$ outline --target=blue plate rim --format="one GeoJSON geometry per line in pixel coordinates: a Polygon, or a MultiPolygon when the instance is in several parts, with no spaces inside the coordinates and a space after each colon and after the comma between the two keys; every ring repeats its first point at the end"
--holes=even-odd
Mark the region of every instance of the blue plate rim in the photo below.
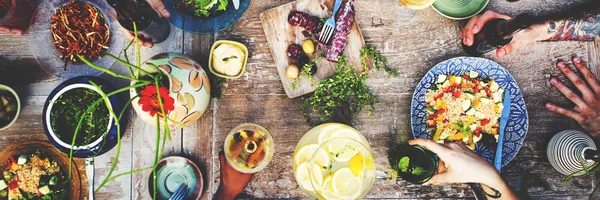
{"type": "Polygon", "coordinates": [[[231,26],[241,19],[244,14],[247,10],[249,6],[251,0],[240,0],[240,4],[238,9],[234,9],[233,3],[230,2],[227,7],[227,10],[222,14],[213,18],[204,19],[180,12],[180,11],[174,8],[174,0],[165,0],[164,3],[165,6],[171,15],[168,19],[171,24],[179,28],[192,33],[203,34],[208,34],[212,33],[219,32],[231,26]]]}
{"type": "MultiPolygon", "coordinates": [[[[522,137],[518,139],[518,142],[510,142],[515,144],[515,151],[511,152],[507,152],[505,147],[503,151],[502,165],[503,167],[509,163],[518,153],[527,135],[529,124],[529,118],[525,100],[522,93],[515,80],[508,70],[497,63],[489,59],[473,57],[455,57],[443,61],[437,64],[426,73],[416,86],[411,99],[411,130],[414,138],[419,138],[416,131],[415,116],[415,106],[419,100],[417,96],[419,87],[426,85],[425,78],[428,76],[432,76],[437,75],[436,70],[440,70],[449,63],[453,63],[457,61],[461,63],[465,63],[465,61],[472,62],[487,62],[494,67],[506,74],[506,78],[510,78],[510,80],[506,82],[498,83],[502,86],[513,86],[517,93],[511,93],[511,113],[509,118],[509,122],[513,122],[517,114],[513,107],[517,106],[523,108],[523,112],[518,116],[524,116],[525,120],[521,129],[525,131],[522,137]],[[517,101],[522,102],[522,106],[517,105],[517,101]]],[[[486,161],[493,163],[493,157],[486,157],[480,154],[486,161]]],[[[511,135],[505,133],[505,146],[507,143],[507,136],[510,140],[511,135]]],[[[481,147],[476,147],[476,152],[483,150],[481,147]]],[[[472,67],[483,67],[479,65],[472,65],[472,67]]],[[[511,127],[507,126],[507,131],[511,127]]],[[[447,70],[451,70],[449,66],[447,70]]],[[[430,137],[429,133],[426,133],[430,137]]]]}

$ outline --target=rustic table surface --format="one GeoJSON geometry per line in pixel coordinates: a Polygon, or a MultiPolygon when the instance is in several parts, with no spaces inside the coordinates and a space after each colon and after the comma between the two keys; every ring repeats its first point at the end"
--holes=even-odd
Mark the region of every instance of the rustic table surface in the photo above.
{"type": "MultiPolygon", "coordinates": [[[[168,40],[149,48],[142,48],[142,60],[162,52],[177,52],[186,54],[206,65],[211,45],[217,40],[224,39],[238,41],[247,45],[250,52],[248,67],[244,77],[228,81],[223,88],[224,96],[219,99],[213,99],[206,114],[192,125],[175,131],[173,139],[167,143],[164,156],[181,155],[194,160],[200,167],[204,175],[205,188],[202,199],[211,199],[219,183],[219,167],[218,155],[225,137],[233,127],[245,122],[257,123],[267,128],[274,136],[276,153],[268,167],[255,175],[241,196],[253,198],[306,198],[297,185],[292,172],[292,155],[298,141],[311,127],[305,123],[300,113],[301,98],[289,99],[285,94],[258,16],[263,11],[292,1],[288,0],[252,0],[250,7],[238,23],[224,31],[208,35],[191,34],[174,27],[168,40]]],[[[366,40],[380,50],[389,61],[391,67],[401,74],[396,78],[389,78],[381,72],[371,72],[367,85],[380,100],[372,117],[365,113],[356,116],[352,123],[369,141],[375,152],[377,163],[387,163],[387,151],[390,144],[410,139],[410,98],[417,83],[432,66],[446,59],[465,55],[460,45],[459,32],[466,22],[446,19],[430,8],[414,12],[406,9],[393,0],[356,0],[357,19],[366,40]]],[[[509,70],[519,84],[528,106],[530,125],[526,139],[516,158],[502,170],[502,175],[519,194],[536,199],[586,199],[595,185],[595,176],[579,176],[563,187],[561,183],[562,176],[551,167],[545,155],[546,144],[553,134],[566,129],[581,129],[573,121],[545,110],[544,103],[549,101],[567,105],[567,99],[548,84],[547,74],[564,77],[553,64],[557,58],[567,59],[574,54],[582,56],[595,74],[600,68],[600,41],[590,42],[538,42],[501,59],[486,55],[509,70]]],[[[0,83],[14,87],[22,98],[23,108],[18,121],[10,128],[0,132],[0,150],[15,142],[35,139],[46,140],[42,125],[41,116],[43,104],[51,90],[64,80],[46,73],[35,61],[27,38],[0,34],[0,83]]],[[[131,111],[128,129],[122,140],[122,153],[115,173],[126,172],[152,165],[155,139],[154,128],[147,125],[131,111]]],[[[463,184],[432,186],[413,185],[401,180],[377,181],[367,198],[472,198],[471,188],[463,184]]],[[[99,199],[150,199],[147,187],[149,171],[118,178],[94,195],[99,199]]],[[[492,0],[488,8],[512,15],[526,12],[546,14],[573,7],[587,1],[519,1],[511,3],[504,0],[492,0]]],[[[115,155],[115,149],[96,158],[96,185],[104,178],[115,155]]],[[[76,161],[84,179],[81,183],[87,183],[83,159],[76,161]]],[[[124,72],[124,66],[116,64],[111,69],[124,72]]],[[[114,81],[117,86],[127,85],[122,81],[114,81]]]]}

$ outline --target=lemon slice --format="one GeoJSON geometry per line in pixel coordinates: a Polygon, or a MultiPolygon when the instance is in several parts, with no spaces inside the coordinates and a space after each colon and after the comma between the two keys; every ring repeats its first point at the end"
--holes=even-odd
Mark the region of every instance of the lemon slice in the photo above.
{"type": "Polygon", "coordinates": [[[333,175],[331,181],[331,186],[334,193],[347,197],[346,199],[356,199],[360,195],[360,191],[361,179],[354,175],[350,168],[345,167],[337,170],[333,175]]]}
{"type": "Polygon", "coordinates": [[[318,142],[319,144],[323,144],[324,143],[330,139],[332,134],[337,131],[340,130],[346,129],[346,127],[341,126],[343,125],[335,124],[331,124],[329,125],[325,125],[327,126],[323,127],[319,135],[318,142]]]}
{"type": "Polygon", "coordinates": [[[312,173],[313,171],[312,177],[308,167],[311,164],[303,163],[297,167],[295,172],[295,176],[299,185],[305,190],[310,192],[315,191],[315,190],[311,182],[311,178],[314,182],[318,183],[322,183],[323,181],[323,177],[322,172],[318,165],[314,164],[312,166],[313,168],[312,173]]]}
{"type": "Polygon", "coordinates": [[[315,144],[308,144],[310,145],[306,145],[299,150],[294,157],[295,164],[298,165],[304,163],[308,161],[313,157],[311,156],[316,156],[315,159],[315,163],[321,166],[329,167],[330,163],[329,157],[327,153],[324,149],[322,149],[317,152],[318,149],[319,149],[319,145],[315,144]],[[317,153],[315,154],[316,151],[317,153]]]}
{"type": "Polygon", "coordinates": [[[363,172],[365,167],[364,159],[361,153],[358,153],[350,159],[348,163],[350,164],[348,165],[351,171],[354,175],[358,177],[362,177],[363,172]]]}

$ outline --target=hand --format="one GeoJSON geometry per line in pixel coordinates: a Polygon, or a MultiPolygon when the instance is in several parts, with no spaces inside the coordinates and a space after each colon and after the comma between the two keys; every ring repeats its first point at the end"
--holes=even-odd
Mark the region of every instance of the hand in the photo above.
{"type": "MultiPolygon", "coordinates": [[[[536,41],[548,39],[548,35],[543,33],[544,25],[538,25],[536,24],[527,29],[522,30],[514,35],[512,41],[508,44],[496,50],[496,56],[500,58],[518,49],[526,46],[536,41]]],[[[463,40],[463,44],[469,46],[473,45],[474,39],[474,35],[480,32],[484,26],[487,22],[493,19],[499,18],[506,19],[511,19],[511,17],[491,10],[487,10],[484,14],[475,16],[470,19],[468,23],[463,29],[461,33],[461,39],[463,40]]]]}
{"type": "Polygon", "coordinates": [[[495,185],[497,180],[502,180],[495,168],[488,162],[484,160],[478,155],[461,143],[455,142],[443,144],[440,144],[428,139],[414,139],[409,141],[409,145],[419,145],[424,147],[437,154],[440,159],[438,170],[438,173],[431,178],[427,183],[432,184],[455,183],[480,183],[488,185],[495,185]]]}
{"type": "Polygon", "coordinates": [[[0,32],[5,32],[11,34],[22,36],[23,34],[23,30],[16,28],[11,28],[3,26],[0,26],[0,32]]]}
{"type": "Polygon", "coordinates": [[[233,200],[238,194],[242,192],[249,182],[253,175],[254,174],[248,174],[239,172],[230,165],[225,159],[223,151],[220,151],[219,156],[221,169],[220,170],[220,184],[214,199],[223,200],[233,200]]]}
{"type": "Polygon", "coordinates": [[[578,122],[581,126],[587,130],[592,137],[600,138],[600,84],[596,78],[586,66],[582,59],[578,57],[572,59],[576,67],[583,76],[583,78],[577,75],[565,62],[561,61],[557,62],[557,67],[562,71],[581,93],[581,97],[567,87],[555,77],[550,79],[551,84],[555,87],[571,101],[577,105],[572,109],[567,109],[551,103],[546,103],[546,108],[553,112],[558,113],[573,119],[578,122]]]}
{"type": "MultiPolygon", "coordinates": [[[[153,9],[157,12],[160,17],[165,18],[169,18],[170,14],[167,10],[162,2],[162,0],[147,0],[147,1],[153,9]]],[[[153,47],[152,39],[148,37],[142,35],[138,33],[139,41],[138,43],[139,45],[151,48],[153,47]]],[[[132,40],[135,38],[133,33],[122,27],[120,28],[121,32],[125,34],[125,35],[128,40],[132,40]]]]}

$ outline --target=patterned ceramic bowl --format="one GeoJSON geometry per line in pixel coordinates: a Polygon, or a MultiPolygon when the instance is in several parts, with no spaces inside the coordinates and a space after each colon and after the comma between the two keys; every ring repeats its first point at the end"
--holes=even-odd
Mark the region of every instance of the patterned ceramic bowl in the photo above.
{"type": "MultiPolygon", "coordinates": [[[[166,114],[170,119],[182,124],[188,125],[199,119],[207,109],[210,101],[211,88],[207,74],[198,63],[191,58],[185,55],[177,53],[161,53],[147,60],[141,68],[151,73],[155,73],[159,70],[168,77],[169,96],[175,100],[174,105],[175,109],[166,114]]],[[[143,110],[139,102],[139,98],[135,98],[132,102],[132,106],[138,115],[149,125],[156,126],[156,119],[147,112],[143,110]]],[[[130,89],[130,97],[133,98],[139,96],[139,90],[130,89]]],[[[130,84],[135,84],[135,81],[130,84]]]]}
{"type": "Polygon", "coordinates": [[[582,175],[586,173],[580,170],[584,169],[580,161],[584,163],[588,168],[595,163],[594,160],[586,159],[584,153],[587,150],[597,150],[595,143],[588,135],[582,132],[574,130],[566,130],[556,134],[550,141],[547,147],[547,156],[550,163],[557,171],[564,175],[569,175],[578,171],[581,171],[581,172],[574,175],[582,175]]]}

